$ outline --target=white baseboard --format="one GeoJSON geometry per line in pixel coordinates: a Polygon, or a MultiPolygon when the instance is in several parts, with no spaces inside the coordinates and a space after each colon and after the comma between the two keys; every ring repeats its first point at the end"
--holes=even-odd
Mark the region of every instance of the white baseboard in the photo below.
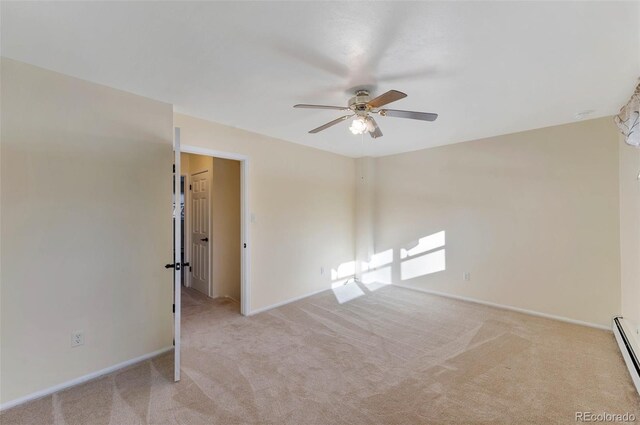
{"type": "MultiPolygon", "coordinates": [[[[615,321],[612,324],[612,329],[615,337],[618,344],[626,365],[630,373],[633,382],[637,391],[640,395],[640,376],[636,370],[628,350],[620,332],[617,327],[615,321]]],[[[632,347],[634,351],[638,349],[635,345],[633,340],[630,340],[631,332],[632,330],[628,328],[627,324],[624,319],[620,318],[620,322],[623,328],[624,333],[627,335],[628,342],[632,347]]]]}
{"type": "Polygon", "coordinates": [[[239,300],[235,299],[235,298],[228,295],[224,296],[224,297],[229,299],[239,304],[241,304],[239,300]]]}
{"type": "Polygon", "coordinates": [[[580,325],[608,331],[611,331],[610,327],[608,326],[598,324],[569,318],[516,307],[491,302],[473,298],[446,293],[442,292],[399,284],[391,284],[394,286],[416,291],[440,296],[474,303],[525,314],[550,319],[556,320],[568,323],[580,325]]]}
{"type": "Polygon", "coordinates": [[[318,290],[304,295],[293,298],[274,304],[264,307],[259,308],[254,310],[251,310],[248,316],[251,316],[257,314],[276,308],[298,301],[320,293],[330,290],[332,288],[326,288],[324,289],[318,290]]]}
{"type": "Polygon", "coordinates": [[[0,405],[0,411],[2,411],[49,395],[54,393],[86,382],[108,374],[132,365],[149,359],[173,350],[174,346],[171,346],[149,353],[91,373],[82,376],[33,393],[4,403],[0,405]]]}

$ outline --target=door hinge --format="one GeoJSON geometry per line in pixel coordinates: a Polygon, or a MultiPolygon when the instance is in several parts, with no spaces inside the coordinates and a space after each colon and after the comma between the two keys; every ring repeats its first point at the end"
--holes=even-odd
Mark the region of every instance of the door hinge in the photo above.
{"type": "Polygon", "coordinates": [[[189,266],[189,271],[192,272],[192,266],[189,266]]]}
{"type": "Polygon", "coordinates": [[[174,303],[172,309],[173,313],[175,313],[175,305],[174,303]]]}
{"type": "Polygon", "coordinates": [[[175,173],[175,164],[173,164],[173,173],[175,173]]]}

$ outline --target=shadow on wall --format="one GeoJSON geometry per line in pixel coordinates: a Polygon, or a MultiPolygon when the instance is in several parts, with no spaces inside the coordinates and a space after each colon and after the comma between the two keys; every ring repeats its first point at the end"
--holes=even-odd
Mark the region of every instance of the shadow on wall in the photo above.
{"type": "Polygon", "coordinates": [[[446,236],[444,230],[420,238],[407,244],[399,250],[399,258],[394,258],[395,250],[390,249],[374,254],[369,261],[361,264],[361,278],[359,282],[355,281],[356,269],[356,261],[351,261],[340,264],[337,268],[331,270],[332,289],[338,302],[342,304],[393,283],[394,277],[399,271],[399,280],[404,281],[446,270],[446,236]]]}

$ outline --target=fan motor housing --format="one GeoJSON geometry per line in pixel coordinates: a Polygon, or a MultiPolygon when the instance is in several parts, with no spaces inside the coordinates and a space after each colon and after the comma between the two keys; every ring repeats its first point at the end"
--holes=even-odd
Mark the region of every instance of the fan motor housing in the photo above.
{"type": "Polygon", "coordinates": [[[356,95],[349,100],[349,108],[356,112],[365,112],[369,110],[369,108],[367,104],[370,100],[370,96],[368,91],[364,90],[356,91],[356,95]]]}

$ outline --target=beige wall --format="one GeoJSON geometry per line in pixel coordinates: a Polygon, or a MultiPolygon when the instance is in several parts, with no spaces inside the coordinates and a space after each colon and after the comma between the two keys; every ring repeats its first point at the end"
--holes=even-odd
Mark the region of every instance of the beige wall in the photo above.
{"type": "Polygon", "coordinates": [[[170,181],[172,121],[182,129],[182,144],[241,154],[249,157],[249,208],[255,220],[250,225],[252,310],[258,309],[331,287],[330,270],[354,260],[356,239],[367,251],[367,232],[356,233],[356,206],[371,219],[375,252],[394,251],[389,281],[604,325],[621,310],[638,324],[638,240],[633,236],[638,230],[638,184],[628,179],[640,161],[637,152],[625,156],[609,118],[503,136],[359,162],[352,159],[171,112],[172,106],[4,59],[2,63],[1,218],[0,284],[1,400],[5,402],[112,365],[171,345],[171,275],[162,268],[171,254],[171,192],[170,181]],[[445,231],[444,249],[446,270],[403,280],[402,264],[421,255],[402,260],[401,250],[413,248],[420,238],[445,231]],[[71,331],[84,330],[86,342],[81,348],[70,348],[71,331]],[[356,195],[356,177],[368,177],[363,193],[356,195]],[[471,272],[471,281],[461,279],[464,271],[471,272]]]}
{"type": "Polygon", "coordinates": [[[374,245],[375,181],[375,158],[369,157],[364,157],[356,159],[356,226],[355,231],[356,265],[355,269],[358,279],[362,280],[362,273],[366,270],[366,266],[375,252],[374,245]]]}
{"type": "Polygon", "coordinates": [[[625,325],[629,325],[629,333],[636,343],[637,349],[640,349],[640,182],[638,178],[640,171],[640,149],[634,148],[625,144],[620,137],[620,227],[621,256],[622,308],[622,314],[626,321],[625,325]]]}
{"type": "Polygon", "coordinates": [[[212,280],[213,296],[227,296],[240,301],[241,259],[241,243],[240,162],[232,160],[217,158],[213,158],[212,190],[211,239],[212,263],[212,280]]]}
{"type": "Polygon", "coordinates": [[[1,82],[1,237],[0,389],[2,403],[172,345],[172,275],[162,267],[171,259],[171,193],[170,172],[172,161],[172,106],[10,60],[2,59],[1,82]],[[71,332],[80,330],[85,332],[85,345],[71,349],[71,332]]]}
{"type": "MultiPolygon", "coordinates": [[[[618,179],[618,135],[610,117],[379,158],[376,163],[376,198],[375,245],[376,253],[394,249],[392,280],[397,283],[609,326],[612,316],[620,312],[619,196],[618,179]],[[445,270],[402,280],[400,250],[413,247],[419,238],[445,231],[445,270]],[[463,272],[471,272],[471,281],[463,281],[463,272]]],[[[438,269],[417,261],[421,271],[438,269]]],[[[431,266],[438,266],[440,253],[431,257],[431,266]]]]}
{"type": "Polygon", "coordinates": [[[354,259],[354,238],[355,163],[353,159],[183,115],[175,114],[175,123],[181,130],[181,144],[240,154],[248,156],[249,208],[255,219],[250,225],[251,238],[249,248],[251,252],[251,309],[255,310],[331,287],[330,269],[354,259]],[[320,272],[322,267],[325,271],[324,276],[320,272]]]}
{"type": "Polygon", "coordinates": [[[200,171],[207,170],[211,171],[212,166],[213,162],[211,157],[200,155],[195,155],[191,154],[181,153],[181,174],[189,174],[194,173],[200,171]]]}
{"type": "MultiPolygon", "coordinates": [[[[239,301],[240,297],[241,263],[241,211],[240,162],[238,161],[192,154],[181,153],[181,172],[185,175],[190,175],[195,172],[207,169],[211,173],[210,216],[211,283],[212,297],[227,296],[239,301]]],[[[189,204],[187,204],[187,214],[190,214],[189,204]]]]}

